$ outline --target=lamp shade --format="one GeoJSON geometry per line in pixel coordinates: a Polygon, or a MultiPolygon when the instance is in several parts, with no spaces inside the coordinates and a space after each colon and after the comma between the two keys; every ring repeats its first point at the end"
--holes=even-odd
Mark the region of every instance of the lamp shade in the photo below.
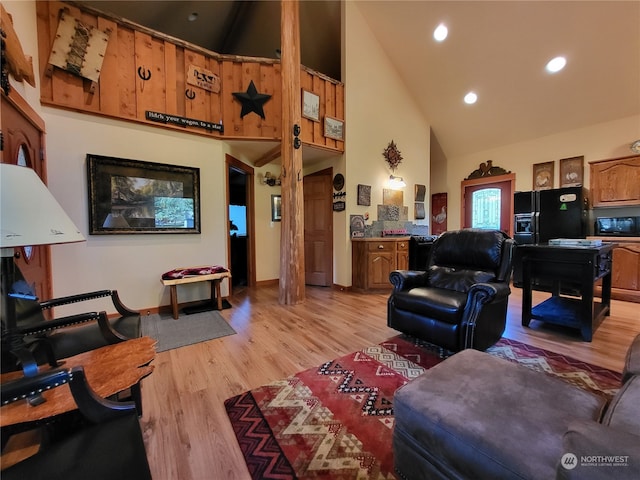
{"type": "Polygon", "coordinates": [[[78,242],[86,240],[73,222],[68,216],[42,181],[32,169],[10,164],[0,164],[0,247],[5,248],[78,242]]]}

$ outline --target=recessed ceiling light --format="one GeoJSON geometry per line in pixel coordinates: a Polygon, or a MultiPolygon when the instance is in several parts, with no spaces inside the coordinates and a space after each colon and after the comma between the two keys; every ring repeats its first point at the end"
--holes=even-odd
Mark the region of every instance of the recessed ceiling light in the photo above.
{"type": "Polygon", "coordinates": [[[470,92],[466,94],[464,98],[464,102],[467,104],[472,104],[476,103],[477,99],[477,95],[474,92],[470,92]]]}
{"type": "Polygon", "coordinates": [[[194,13],[189,14],[188,18],[187,16],[188,21],[192,22],[198,19],[198,13],[196,12],[192,12],[194,13]]]}
{"type": "Polygon", "coordinates": [[[566,58],[561,56],[558,56],[549,61],[545,67],[548,72],[553,73],[559,72],[561,70],[565,67],[566,63],[566,58]]]}
{"type": "Polygon", "coordinates": [[[448,33],[448,31],[447,27],[443,24],[439,24],[434,31],[433,36],[436,41],[440,42],[444,41],[447,37],[448,33]]]}

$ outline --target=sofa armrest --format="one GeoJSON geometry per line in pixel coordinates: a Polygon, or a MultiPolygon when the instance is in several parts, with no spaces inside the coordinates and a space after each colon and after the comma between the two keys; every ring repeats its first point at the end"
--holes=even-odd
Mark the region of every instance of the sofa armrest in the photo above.
{"type": "Polygon", "coordinates": [[[636,479],[640,478],[640,436],[595,422],[595,421],[572,421],[563,437],[563,455],[557,466],[555,478],[565,480],[609,480],[613,478],[617,480],[636,479]]]}
{"type": "Polygon", "coordinates": [[[408,270],[395,270],[390,273],[389,279],[394,288],[394,292],[398,291],[407,290],[426,285],[428,281],[428,276],[426,271],[408,270]]]}

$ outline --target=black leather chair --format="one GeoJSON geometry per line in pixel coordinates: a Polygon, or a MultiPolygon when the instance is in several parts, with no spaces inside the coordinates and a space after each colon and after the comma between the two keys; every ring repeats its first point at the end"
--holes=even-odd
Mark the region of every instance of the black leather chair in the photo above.
{"type": "Polygon", "coordinates": [[[426,271],[395,270],[389,276],[394,288],[388,300],[387,325],[396,330],[436,345],[449,352],[455,352],[468,348],[485,350],[500,339],[505,329],[512,264],[514,241],[502,232],[494,230],[465,229],[443,233],[434,243],[426,271]]]}
{"type": "MultiPolygon", "coordinates": [[[[48,364],[52,367],[59,367],[59,360],[102,347],[142,336],[140,313],[130,309],[122,303],[116,290],[102,290],[58,298],[40,302],[24,295],[18,298],[4,299],[13,302],[14,320],[2,318],[1,367],[2,373],[22,369],[26,375],[33,375],[37,370],[37,365],[48,364]],[[109,319],[105,311],[95,311],[49,319],[45,319],[45,312],[51,309],[74,303],[84,302],[109,296],[119,315],[109,319]]],[[[140,384],[135,384],[130,390],[117,397],[130,398],[135,401],[139,415],[143,415],[140,384]]],[[[16,272],[19,282],[25,283],[20,272],[16,272]]]]}
{"type": "Polygon", "coordinates": [[[47,349],[51,349],[56,359],[64,358],[111,344],[139,337],[141,333],[141,321],[139,312],[131,310],[122,303],[116,290],[102,290],[43,301],[16,299],[17,329],[26,344],[36,346],[34,354],[39,364],[44,363],[47,349]],[[105,297],[110,297],[114,307],[120,316],[108,318],[105,311],[84,313],[46,320],[44,315],[45,311],[68,304],[83,302],[105,297]]]}
{"type": "Polygon", "coordinates": [[[81,366],[69,370],[61,369],[50,370],[32,377],[25,377],[3,384],[1,390],[2,406],[17,401],[25,401],[30,396],[68,383],[75,401],[84,420],[80,423],[74,422],[73,428],[61,434],[60,418],[56,423],[56,434],[52,436],[46,435],[51,426],[45,419],[38,427],[44,430],[44,439],[37,453],[3,470],[1,476],[3,480],[23,479],[38,480],[84,480],[88,479],[99,480],[139,480],[152,479],[137,413],[133,402],[112,402],[101,398],[88,386],[81,366]]]}

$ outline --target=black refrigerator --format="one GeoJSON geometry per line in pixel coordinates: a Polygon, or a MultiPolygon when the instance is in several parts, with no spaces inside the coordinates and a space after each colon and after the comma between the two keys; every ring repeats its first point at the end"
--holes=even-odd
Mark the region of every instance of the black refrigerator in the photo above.
{"type": "MultiPolygon", "coordinates": [[[[518,192],[514,193],[514,239],[517,244],[546,244],[550,239],[561,238],[585,238],[587,234],[588,216],[588,198],[585,189],[580,186],[536,191],[518,192]]],[[[522,259],[519,251],[516,247],[513,260],[513,284],[517,287],[522,287],[522,259]]],[[[532,289],[537,290],[551,292],[553,287],[552,283],[536,278],[532,278],[532,289]]],[[[562,286],[562,293],[573,295],[579,292],[579,285],[568,285],[564,282],[562,286]]]]}
{"type": "Polygon", "coordinates": [[[587,234],[588,216],[588,198],[585,190],[582,186],[523,192],[515,192],[514,197],[514,240],[520,244],[530,244],[547,243],[550,239],[559,238],[585,238],[587,234]]]}

